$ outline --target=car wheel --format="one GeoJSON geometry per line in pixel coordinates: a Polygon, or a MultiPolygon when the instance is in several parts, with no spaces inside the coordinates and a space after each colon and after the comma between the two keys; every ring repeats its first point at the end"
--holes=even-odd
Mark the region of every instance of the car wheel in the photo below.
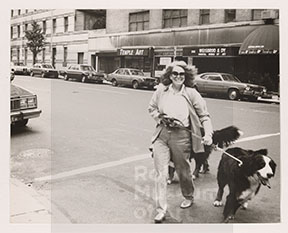
{"type": "Polygon", "coordinates": [[[68,74],[65,73],[64,76],[64,80],[67,81],[69,80],[68,74]]]}
{"type": "Polygon", "coordinates": [[[19,127],[23,127],[27,125],[28,121],[28,119],[23,119],[25,120],[18,121],[14,123],[14,126],[19,127]]]}
{"type": "Polygon", "coordinates": [[[115,79],[114,79],[111,81],[113,86],[118,86],[117,80],[115,79]]]}
{"type": "Polygon", "coordinates": [[[30,76],[32,76],[33,78],[34,74],[33,71],[31,71],[30,76]]]}
{"type": "Polygon", "coordinates": [[[82,76],[81,82],[84,83],[88,80],[87,79],[86,76],[82,76]]]}
{"type": "Polygon", "coordinates": [[[228,99],[231,100],[235,100],[239,99],[239,91],[236,89],[230,89],[228,92],[228,99]]]}
{"type": "Polygon", "coordinates": [[[139,84],[138,81],[133,81],[132,86],[134,89],[138,89],[139,88],[139,84]]]}

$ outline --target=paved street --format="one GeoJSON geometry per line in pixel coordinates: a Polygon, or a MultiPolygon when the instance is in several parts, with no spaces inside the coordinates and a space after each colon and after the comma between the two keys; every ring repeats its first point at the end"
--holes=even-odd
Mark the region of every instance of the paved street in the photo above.
{"type": "MultiPolygon", "coordinates": [[[[39,107],[43,111],[39,118],[31,119],[26,128],[13,130],[11,137],[11,176],[24,183],[28,184],[42,196],[51,201],[53,221],[61,223],[63,215],[72,223],[153,223],[154,212],[153,177],[153,163],[148,150],[155,123],[148,114],[147,107],[153,91],[149,90],[138,90],[122,87],[113,87],[107,84],[90,84],[68,81],[25,76],[16,76],[13,83],[21,86],[37,94],[39,107]],[[59,218],[54,215],[59,213],[59,218]]],[[[239,127],[244,133],[241,139],[234,145],[249,149],[256,149],[267,148],[270,155],[278,165],[276,175],[271,182],[272,189],[263,186],[258,194],[251,202],[247,210],[238,210],[234,223],[276,223],[280,221],[280,106],[275,104],[255,103],[244,101],[231,101],[223,99],[205,98],[211,115],[214,129],[219,129],[231,125],[239,127]]],[[[178,207],[182,199],[178,181],[169,186],[169,212],[171,216],[167,218],[166,223],[221,223],[223,207],[216,208],[212,205],[217,190],[216,173],[221,154],[213,151],[210,158],[210,174],[201,175],[195,182],[195,203],[190,209],[182,210],[178,207]]]]}

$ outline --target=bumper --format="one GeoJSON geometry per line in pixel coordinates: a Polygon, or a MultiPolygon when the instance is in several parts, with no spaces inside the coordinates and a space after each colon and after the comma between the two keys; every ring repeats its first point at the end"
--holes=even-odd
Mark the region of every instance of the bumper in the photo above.
{"type": "Polygon", "coordinates": [[[252,91],[248,91],[244,90],[242,94],[243,96],[250,97],[259,97],[263,96],[264,92],[252,91]]]}
{"type": "Polygon", "coordinates": [[[15,72],[14,70],[15,74],[28,74],[28,70],[24,68],[25,69],[15,69],[15,72]]]}
{"type": "Polygon", "coordinates": [[[154,81],[143,81],[145,82],[141,82],[140,85],[141,86],[148,87],[149,88],[153,88],[156,84],[156,82],[154,81]]]}
{"type": "Polygon", "coordinates": [[[25,110],[13,112],[12,111],[10,115],[11,123],[24,120],[27,119],[39,117],[42,111],[38,109],[28,109],[30,110],[25,110]]]}
{"type": "Polygon", "coordinates": [[[88,77],[88,80],[99,82],[104,80],[104,77],[100,76],[95,76],[89,77],[88,75],[87,79],[88,77]]]}

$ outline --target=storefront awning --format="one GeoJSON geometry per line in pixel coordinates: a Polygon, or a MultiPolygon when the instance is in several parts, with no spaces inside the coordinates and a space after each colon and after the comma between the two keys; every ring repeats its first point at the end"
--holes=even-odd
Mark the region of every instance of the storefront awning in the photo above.
{"type": "Polygon", "coordinates": [[[278,54],[279,52],[279,26],[275,25],[265,25],[256,29],[249,34],[243,42],[239,50],[239,54],[241,55],[254,54],[278,54]]]}

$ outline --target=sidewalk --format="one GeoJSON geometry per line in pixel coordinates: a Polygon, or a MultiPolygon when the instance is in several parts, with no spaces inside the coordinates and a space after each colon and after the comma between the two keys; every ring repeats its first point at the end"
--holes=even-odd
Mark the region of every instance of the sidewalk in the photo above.
{"type": "MultiPolygon", "coordinates": [[[[19,180],[11,178],[10,181],[10,223],[31,223],[52,224],[51,203],[47,198],[43,197],[38,193],[31,187],[20,182],[19,180]]],[[[57,216],[57,222],[66,223],[71,223],[60,211],[58,211],[56,207],[53,207],[53,216],[57,216]]]]}

